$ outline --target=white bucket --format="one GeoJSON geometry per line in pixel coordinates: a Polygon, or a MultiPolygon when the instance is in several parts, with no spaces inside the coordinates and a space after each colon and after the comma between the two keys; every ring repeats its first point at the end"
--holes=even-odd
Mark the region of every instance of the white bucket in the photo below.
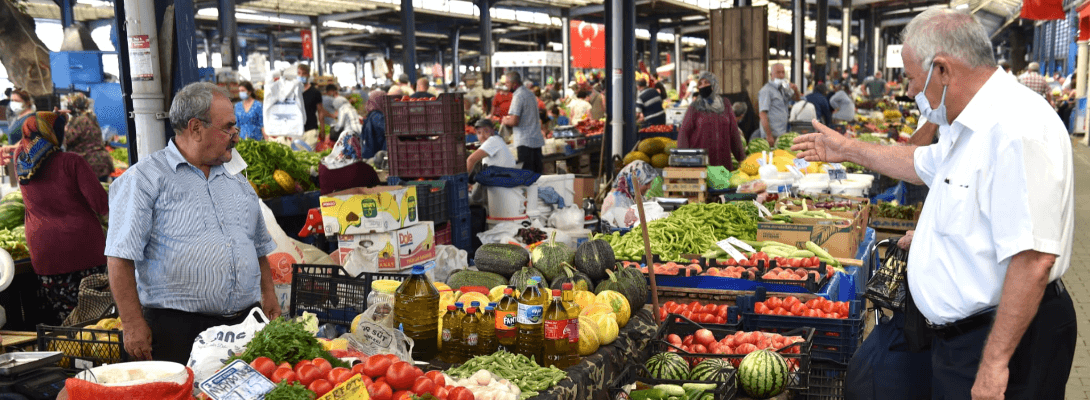
{"type": "Polygon", "coordinates": [[[800,194],[809,195],[820,194],[827,193],[829,189],[829,182],[827,181],[823,182],[819,181],[804,181],[799,182],[797,187],[800,194]]]}
{"type": "Polygon", "coordinates": [[[862,197],[866,195],[871,183],[865,180],[855,180],[849,179],[847,180],[843,180],[831,181],[829,186],[830,194],[839,195],[845,195],[849,196],[862,197]]]}
{"type": "Polygon", "coordinates": [[[488,213],[489,219],[504,220],[523,220],[527,218],[526,196],[525,198],[526,186],[521,186],[510,188],[490,186],[486,188],[488,196],[488,213]]]}
{"type": "Polygon", "coordinates": [[[160,382],[181,385],[186,383],[189,376],[185,366],[174,362],[156,361],[138,361],[99,366],[79,373],[76,378],[110,387],[131,386],[160,382]]]}
{"type": "Polygon", "coordinates": [[[535,183],[527,188],[526,195],[528,208],[542,208],[551,211],[553,206],[542,203],[538,195],[538,190],[542,187],[551,187],[563,199],[565,207],[572,205],[574,200],[574,183],[575,175],[571,174],[562,174],[560,175],[541,175],[535,183]]]}

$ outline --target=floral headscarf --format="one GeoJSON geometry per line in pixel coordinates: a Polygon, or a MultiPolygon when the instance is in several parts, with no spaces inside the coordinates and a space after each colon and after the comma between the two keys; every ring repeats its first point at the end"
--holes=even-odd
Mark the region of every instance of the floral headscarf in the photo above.
{"type": "Polygon", "coordinates": [[[623,194],[632,199],[636,199],[636,192],[635,185],[645,185],[651,183],[657,175],[656,170],[649,164],[641,160],[636,160],[624,167],[618,174],[615,180],[614,185],[615,190],[623,194]]]}
{"type": "Polygon", "coordinates": [[[92,100],[82,93],[77,92],[68,96],[67,100],[69,105],[69,109],[77,113],[81,114],[92,110],[93,104],[92,100]]]}
{"type": "Polygon", "coordinates": [[[66,120],[65,116],[50,112],[39,112],[26,120],[23,126],[23,136],[19,153],[17,157],[16,169],[20,184],[27,184],[39,169],[53,153],[60,151],[63,141],[64,128],[66,120]]]}
{"type": "Polygon", "coordinates": [[[383,100],[385,99],[386,93],[381,90],[373,90],[368,95],[368,100],[365,109],[365,114],[370,114],[371,111],[378,111],[382,112],[381,105],[383,100]]]}

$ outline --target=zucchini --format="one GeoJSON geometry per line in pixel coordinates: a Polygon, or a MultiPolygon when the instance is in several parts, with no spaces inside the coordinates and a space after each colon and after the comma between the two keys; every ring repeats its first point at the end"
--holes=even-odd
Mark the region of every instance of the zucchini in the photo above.
{"type": "Polygon", "coordinates": [[[717,388],[717,384],[711,383],[686,383],[682,385],[683,389],[688,390],[711,391],[715,390],[717,388]]]}
{"type": "Polygon", "coordinates": [[[685,396],[685,390],[681,386],[670,384],[659,384],[661,385],[656,385],[652,388],[661,390],[668,396],[676,396],[681,397],[685,396]]]}
{"type": "Polygon", "coordinates": [[[668,397],[664,391],[660,389],[655,388],[630,392],[630,396],[631,400],[664,400],[668,397]]]}
{"type": "Polygon", "coordinates": [[[795,252],[791,253],[790,258],[808,258],[816,256],[814,255],[816,254],[811,251],[807,250],[796,250],[795,252]]]}

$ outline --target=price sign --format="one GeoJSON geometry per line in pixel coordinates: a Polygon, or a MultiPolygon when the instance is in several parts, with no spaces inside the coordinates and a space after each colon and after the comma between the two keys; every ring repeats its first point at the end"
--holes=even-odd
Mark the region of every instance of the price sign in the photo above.
{"type": "Polygon", "coordinates": [[[801,179],[804,175],[800,170],[793,165],[787,165],[787,168],[790,173],[797,179],[801,179]]]}
{"type": "Polygon", "coordinates": [[[734,260],[739,261],[748,259],[732,245],[729,240],[723,240],[716,243],[719,247],[728,253],[734,260]]]}
{"type": "Polygon", "coordinates": [[[772,215],[772,213],[761,203],[755,200],[753,200],[753,202],[758,209],[761,216],[768,217],[772,215]]]}
{"type": "Polygon", "coordinates": [[[369,400],[370,398],[365,386],[360,376],[355,374],[352,378],[335,387],[329,392],[319,398],[318,400],[369,400]]]}
{"type": "Polygon", "coordinates": [[[842,180],[847,179],[847,175],[842,165],[838,163],[832,163],[827,171],[829,175],[831,180],[842,180]]]}
{"type": "Polygon", "coordinates": [[[754,252],[755,250],[753,247],[741,240],[734,237],[730,237],[726,239],[724,239],[732,245],[738,248],[748,252],[754,252]]]}
{"type": "Polygon", "coordinates": [[[275,389],[275,384],[242,360],[236,360],[200,383],[199,387],[202,392],[214,400],[254,400],[263,399],[265,394],[275,389]]]}
{"type": "Polygon", "coordinates": [[[800,170],[804,170],[808,167],[810,163],[803,158],[798,158],[794,159],[794,166],[800,170]]]}

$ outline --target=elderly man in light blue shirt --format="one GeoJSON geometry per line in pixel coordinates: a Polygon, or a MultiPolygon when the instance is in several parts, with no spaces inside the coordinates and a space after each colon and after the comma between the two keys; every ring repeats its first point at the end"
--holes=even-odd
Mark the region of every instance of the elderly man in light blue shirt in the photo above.
{"type": "Polygon", "coordinates": [[[505,74],[506,85],[514,94],[509,108],[508,115],[503,117],[502,123],[513,129],[518,159],[522,164],[522,169],[531,171],[541,174],[543,169],[542,148],[545,143],[540,124],[540,117],[537,100],[533,93],[522,84],[518,72],[511,71],[505,74]]]}
{"type": "Polygon", "coordinates": [[[110,284],[125,331],[124,345],[127,352],[136,360],[152,359],[187,363],[193,340],[204,330],[214,326],[239,324],[253,307],[261,307],[269,318],[276,318],[280,313],[266,256],[276,249],[261,214],[258,197],[245,177],[229,171],[224,165],[239,155],[233,149],[240,139],[227,92],[211,83],[193,83],[176,93],[169,113],[176,135],[165,148],[152,154],[133,166],[111,186],[111,220],[106,243],[110,284]]]}

